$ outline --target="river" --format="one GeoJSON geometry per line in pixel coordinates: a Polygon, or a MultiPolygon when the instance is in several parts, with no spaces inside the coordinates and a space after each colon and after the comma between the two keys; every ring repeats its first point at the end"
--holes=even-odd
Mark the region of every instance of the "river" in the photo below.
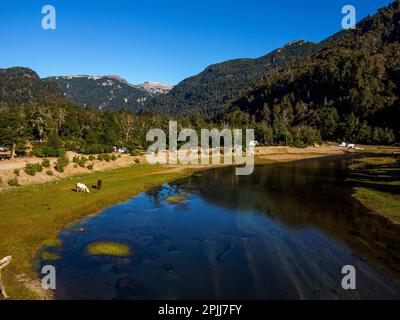
{"type": "Polygon", "coordinates": [[[236,176],[233,168],[212,169],[173,183],[161,186],[108,209],[96,216],[87,218],[76,225],[62,231],[58,237],[64,242],[60,249],[50,249],[62,257],[56,261],[39,261],[40,265],[53,264],[57,271],[56,299],[400,299],[400,228],[369,212],[352,197],[352,184],[346,180],[350,174],[348,166],[352,161],[352,156],[304,160],[290,163],[257,166],[251,176],[236,176]],[[86,255],[85,249],[88,244],[99,241],[110,241],[128,244],[133,255],[123,258],[86,255]],[[341,272],[344,265],[354,266],[356,271],[356,290],[343,290],[341,283],[344,276],[341,272]],[[179,203],[168,203],[165,199],[176,194],[188,199],[179,203]]]}

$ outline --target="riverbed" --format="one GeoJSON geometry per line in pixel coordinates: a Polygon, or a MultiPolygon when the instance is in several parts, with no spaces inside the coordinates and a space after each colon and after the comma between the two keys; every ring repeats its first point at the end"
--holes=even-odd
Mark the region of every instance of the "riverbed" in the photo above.
{"type": "Polygon", "coordinates": [[[348,180],[353,156],[343,156],[257,166],[251,176],[236,176],[234,168],[228,167],[208,170],[176,182],[160,186],[104,211],[62,231],[59,236],[64,245],[57,249],[45,249],[49,252],[60,255],[60,259],[55,261],[41,260],[38,265],[53,264],[57,271],[56,299],[400,299],[400,268],[399,227],[370,212],[352,197],[353,186],[348,180]],[[132,255],[126,257],[88,256],[85,248],[91,243],[104,241],[128,244],[132,255]],[[356,274],[356,290],[342,289],[342,268],[347,265],[355,266],[356,274]],[[164,201],[170,197],[180,197],[185,201],[172,202],[164,201]]]}

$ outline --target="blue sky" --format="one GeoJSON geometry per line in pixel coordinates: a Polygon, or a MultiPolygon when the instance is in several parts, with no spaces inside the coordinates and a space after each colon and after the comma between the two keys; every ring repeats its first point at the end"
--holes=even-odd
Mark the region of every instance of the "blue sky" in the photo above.
{"type": "Polygon", "coordinates": [[[88,0],[0,0],[0,68],[15,66],[24,66],[32,68],[43,77],[53,75],[86,74],[94,75],[113,74],[120,75],[132,83],[140,83],[146,81],[157,81],[175,84],[187,77],[199,73],[208,65],[231,59],[246,57],[253,58],[261,56],[293,40],[300,39],[312,41],[319,41],[340,30],[342,17],[341,8],[347,4],[353,4],[357,10],[357,21],[392,2],[391,0],[287,0],[283,1],[269,0],[203,0],[199,1],[183,0],[153,0],[149,1],[125,0],[102,1],[88,0]],[[57,29],[44,31],[41,27],[42,14],[40,9],[47,4],[54,5],[57,11],[57,29]]]}

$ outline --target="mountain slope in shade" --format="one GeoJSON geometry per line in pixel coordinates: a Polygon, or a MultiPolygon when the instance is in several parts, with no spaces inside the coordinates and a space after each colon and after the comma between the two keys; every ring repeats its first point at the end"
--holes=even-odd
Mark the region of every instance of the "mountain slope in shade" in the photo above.
{"type": "Polygon", "coordinates": [[[323,50],[312,56],[287,65],[271,74],[254,89],[248,92],[232,104],[227,112],[239,109],[276,130],[284,131],[285,127],[305,125],[320,129],[324,139],[333,139],[338,136],[354,141],[365,143],[390,143],[400,138],[400,3],[396,1],[387,7],[379,10],[378,13],[361,21],[354,30],[344,31],[330,38],[323,50]]]}
{"type": "Polygon", "coordinates": [[[114,111],[123,109],[127,109],[136,112],[142,109],[145,102],[156,94],[130,84],[125,80],[118,76],[95,76],[79,75],[77,76],[60,76],[46,78],[50,82],[56,83],[70,101],[82,107],[89,106],[99,110],[103,110],[114,111]]]}
{"type": "Polygon", "coordinates": [[[36,72],[28,68],[18,67],[12,67],[14,68],[0,69],[0,106],[19,106],[32,103],[49,100],[53,100],[63,98],[63,94],[56,84],[41,80],[36,72]]]}
{"type": "Polygon", "coordinates": [[[309,56],[321,49],[321,44],[303,41],[295,41],[258,59],[237,59],[209,66],[204,71],[197,75],[184,80],[173,88],[168,94],[150,99],[146,105],[146,110],[156,113],[178,115],[185,115],[196,114],[211,118],[216,115],[222,107],[235,99],[262,79],[264,75],[292,60],[309,56]]]}

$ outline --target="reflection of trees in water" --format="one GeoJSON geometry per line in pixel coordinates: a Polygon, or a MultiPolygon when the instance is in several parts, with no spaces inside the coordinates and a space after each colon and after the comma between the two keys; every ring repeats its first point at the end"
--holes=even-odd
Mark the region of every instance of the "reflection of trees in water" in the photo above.
{"type": "Polygon", "coordinates": [[[145,193],[147,198],[153,203],[155,207],[159,207],[161,203],[162,197],[162,193],[164,190],[164,186],[160,186],[150,190],[145,193]]]}
{"type": "Polygon", "coordinates": [[[162,202],[166,198],[179,194],[181,191],[181,189],[178,183],[173,183],[169,184],[156,187],[146,192],[145,193],[146,197],[152,202],[155,207],[160,207],[162,202]]]}
{"type": "Polygon", "coordinates": [[[347,173],[344,160],[332,160],[324,159],[280,165],[271,165],[258,167],[252,175],[239,177],[228,170],[214,170],[205,175],[198,185],[199,192],[205,200],[212,204],[227,208],[236,212],[260,212],[286,226],[295,229],[311,226],[347,245],[358,254],[372,263],[381,267],[400,279],[400,226],[392,224],[382,217],[371,214],[351,196],[353,187],[346,182],[347,173]]]}

